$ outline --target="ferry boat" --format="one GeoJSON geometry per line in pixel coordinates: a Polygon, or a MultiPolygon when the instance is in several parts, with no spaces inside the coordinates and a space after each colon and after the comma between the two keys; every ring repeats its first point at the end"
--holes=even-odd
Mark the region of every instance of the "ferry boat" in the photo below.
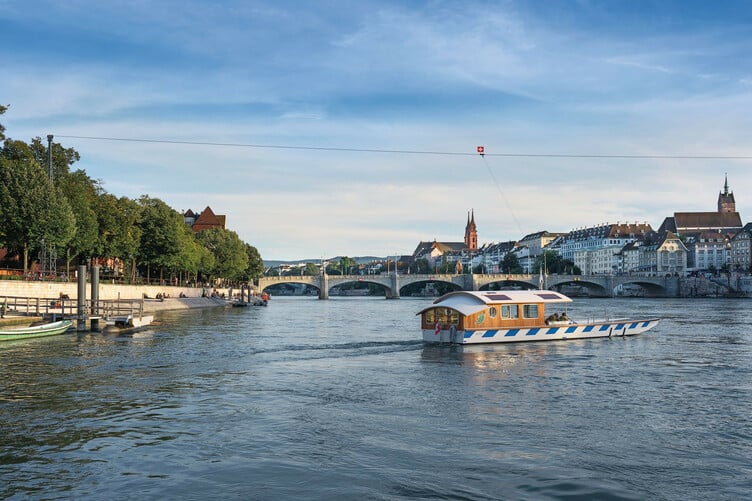
{"type": "Polygon", "coordinates": [[[573,302],[567,295],[547,290],[512,290],[508,291],[457,291],[446,294],[436,299],[433,304],[419,311],[424,342],[436,343],[467,344],[579,339],[603,337],[629,336],[642,333],[656,326],[659,318],[580,321],[571,320],[567,317],[566,310],[547,314],[547,309],[552,310],[551,306],[573,302]]]}

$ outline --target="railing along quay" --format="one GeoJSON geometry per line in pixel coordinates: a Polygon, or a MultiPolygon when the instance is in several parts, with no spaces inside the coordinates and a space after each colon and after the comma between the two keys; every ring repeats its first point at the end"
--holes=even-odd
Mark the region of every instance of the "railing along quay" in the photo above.
{"type": "MultiPolygon", "coordinates": [[[[50,298],[9,296],[0,296],[0,312],[3,316],[9,315],[63,319],[78,319],[78,306],[76,300],[65,297],[50,298]]],[[[85,317],[110,318],[131,315],[135,317],[141,317],[144,313],[144,299],[116,299],[114,300],[98,300],[95,304],[90,300],[86,301],[84,313],[85,317]]]]}

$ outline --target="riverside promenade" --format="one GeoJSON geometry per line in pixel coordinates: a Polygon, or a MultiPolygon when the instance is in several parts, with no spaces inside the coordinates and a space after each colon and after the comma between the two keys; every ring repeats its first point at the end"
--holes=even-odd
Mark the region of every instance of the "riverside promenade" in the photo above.
{"type": "MultiPolygon", "coordinates": [[[[217,289],[165,286],[127,285],[99,282],[97,293],[99,301],[142,301],[144,313],[158,313],[162,311],[220,307],[227,306],[227,302],[221,297],[203,297],[204,293],[210,294],[215,291],[220,296],[229,297],[230,289],[217,289]],[[163,299],[156,299],[157,295],[168,295],[163,299]]],[[[44,307],[64,296],[69,306],[75,306],[77,302],[78,286],[76,282],[52,282],[9,280],[0,280],[0,307],[5,303],[10,306],[13,302],[13,298],[34,298],[44,307]]],[[[92,299],[91,283],[86,283],[86,298],[88,302],[92,299]]],[[[12,318],[14,311],[8,311],[6,317],[12,318]]],[[[234,289],[233,294],[240,293],[239,289],[234,289]]]]}

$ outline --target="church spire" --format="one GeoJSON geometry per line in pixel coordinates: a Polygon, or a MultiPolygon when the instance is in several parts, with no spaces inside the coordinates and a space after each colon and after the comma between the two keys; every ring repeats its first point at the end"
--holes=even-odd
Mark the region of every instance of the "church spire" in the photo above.
{"type": "Polygon", "coordinates": [[[464,242],[467,248],[471,250],[475,250],[478,248],[477,239],[477,233],[476,224],[474,220],[474,209],[468,213],[468,217],[465,232],[464,242]]]}
{"type": "Polygon", "coordinates": [[[733,192],[729,191],[728,180],[727,172],[724,181],[724,191],[720,193],[718,197],[718,212],[726,213],[727,212],[736,212],[735,204],[735,200],[733,192]]]}

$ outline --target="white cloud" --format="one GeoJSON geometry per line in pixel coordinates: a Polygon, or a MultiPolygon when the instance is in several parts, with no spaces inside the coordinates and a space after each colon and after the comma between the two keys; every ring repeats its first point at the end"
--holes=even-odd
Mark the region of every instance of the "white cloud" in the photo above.
{"type": "MultiPolygon", "coordinates": [[[[494,153],[748,156],[751,97],[748,73],[739,55],[747,42],[722,39],[719,31],[652,32],[608,31],[523,10],[528,5],[516,3],[483,4],[363,2],[345,9],[301,2],[297,9],[268,2],[208,4],[159,3],[95,4],[83,1],[49,5],[55,14],[44,18],[41,28],[63,38],[42,48],[22,39],[0,54],[7,70],[0,81],[0,97],[12,107],[2,119],[9,136],[22,139],[54,133],[60,142],[81,152],[81,166],[115,195],[135,197],[145,193],[162,198],[177,209],[210,207],[228,216],[228,224],[268,259],[411,252],[419,240],[462,240],[466,213],[474,208],[482,241],[510,240],[537,230],[562,231],[607,221],[638,220],[657,225],[675,210],[712,210],[726,171],[743,215],[750,205],[744,197],[749,161],[494,157],[494,153]],[[476,156],[379,153],[341,150],[377,149],[471,153],[479,143],[488,147],[485,162],[476,156]],[[272,148],[83,140],[64,135],[267,146],[272,148]],[[70,19],[80,19],[81,30],[68,34],[70,19]]],[[[36,22],[25,9],[3,9],[4,20],[36,22]]]]}

